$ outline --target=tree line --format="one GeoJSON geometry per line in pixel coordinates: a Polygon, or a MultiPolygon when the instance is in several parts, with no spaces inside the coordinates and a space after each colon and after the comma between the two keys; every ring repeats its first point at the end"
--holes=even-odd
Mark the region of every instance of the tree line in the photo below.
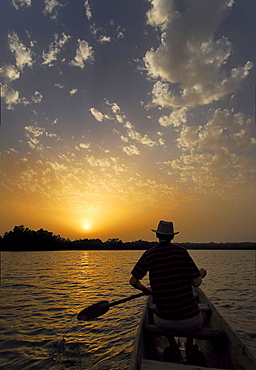
{"type": "MultiPolygon", "coordinates": [[[[104,242],[99,239],[80,239],[72,241],[55,234],[46,230],[42,229],[35,231],[25,227],[23,224],[19,226],[15,226],[10,232],[5,232],[3,236],[0,236],[0,251],[36,251],[40,250],[44,251],[57,250],[146,250],[156,245],[157,241],[152,242],[140,240],[128,242],[124,242],[118,238],[111,238],[104,242]]],[[[174,243],[184,247],[187,249],[207,249],[212,250],[225,249],[233,249],[256,250],[256,242],[232,243],[188,243],[174,243]]]]}

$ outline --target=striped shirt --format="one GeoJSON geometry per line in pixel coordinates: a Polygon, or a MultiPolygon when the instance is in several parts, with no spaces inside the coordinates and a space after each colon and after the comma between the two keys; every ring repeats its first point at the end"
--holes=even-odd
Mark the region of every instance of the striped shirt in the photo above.
{"type": "Polygon", "coordinates": [[[149,272],[149,278],[155,305],[156,305],[155,312],[158,316],[164,319],[175,320],[181,320],[190,318],[195,316],[199,313],[199,309],[193,294],[191,282],[192,280],[201,276],[197,267],[185,248],[163,241],[156,246],[143,253],[131,272],[134,277],[140,280],[149,272]]]}

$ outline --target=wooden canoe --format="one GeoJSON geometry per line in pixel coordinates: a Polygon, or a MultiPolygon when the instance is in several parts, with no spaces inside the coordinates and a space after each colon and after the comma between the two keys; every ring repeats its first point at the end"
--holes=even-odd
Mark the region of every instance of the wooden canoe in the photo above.
{"type": "Polygon", "coordinates": [[[152,297],[149,296],[136,336],[129,370],[204,370],[219,369],[256,370],[256,357],[248,348],[220,314],[200,288],[195,289],[195,295],[204,318],[203,328],[190,334],[177,332],[164,332],[155,325],[153,321],[153,308],[152,297]],[[182,359],[181,363],[177,363],[169,362],[163,359],[163,354],[164,350],[169,344],[166,335],[173,335],[179,344],[182,359]],[[207,362],[202,365],[195,361],[195,364],[188,361],[187,362],[185,348],[186,337],[193,337],[193,342],[207,362]]]}

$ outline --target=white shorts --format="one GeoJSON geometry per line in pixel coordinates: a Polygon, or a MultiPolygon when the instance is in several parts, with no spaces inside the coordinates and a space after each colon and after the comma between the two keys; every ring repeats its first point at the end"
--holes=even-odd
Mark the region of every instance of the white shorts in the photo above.
{"type": "Polygon", "coordinates": [[[158,326],[164,329],[178,330],[185,331],[193,331],[197,329],[200,329],[203,323],[203,317],[201,313],[201,311],[198,315],[191,318],[186,319],[182,320],[171,320],[163,319],[158,316],[154,313],[154,323],[158,326]]]}

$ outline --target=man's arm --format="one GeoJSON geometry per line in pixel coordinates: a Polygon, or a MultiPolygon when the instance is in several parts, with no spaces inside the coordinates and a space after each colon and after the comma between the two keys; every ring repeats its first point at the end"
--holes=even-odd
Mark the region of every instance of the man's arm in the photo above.
{"type": "Polygon", "coordinates": [[[152,294],[152,292],[151,288],[148,288],[146,287],[142,284],[141,284],[140,280],[136,278],[136,277],[132,275],[130,279],[130,284],[136,289],[141,290],[144,294],[148,295],[152,294]]]}
{"type": "Polygon", "coordinates": [[[206,275],[207,273],[205,269],[200,269],[199,272],[200,270],[201,277],[196,278],[191,281],[191,284],[195,287],[197,287],[201,285],[202,281],[202,280],[206,275]]]}

